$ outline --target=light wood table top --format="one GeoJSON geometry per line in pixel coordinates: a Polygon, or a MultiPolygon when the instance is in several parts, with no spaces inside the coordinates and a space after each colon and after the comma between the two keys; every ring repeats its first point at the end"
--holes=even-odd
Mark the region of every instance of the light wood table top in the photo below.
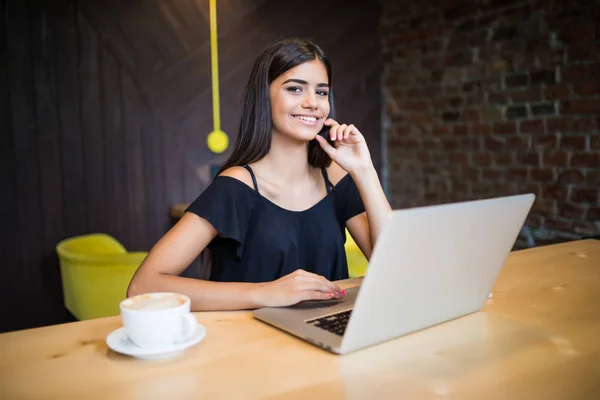
{"type": "MultiPolygon", "coordinates": [[[[342,399],[432,398],[585,399],[600,398],[600,241],[586,240],[515,252],[511,253],[493,291],[493,297],[480,312],[344,356],[333,355],[253,319],[249,312],[214,312],[196,313],[197,320],[207,328],[207,338],[175,359],[159,361],[141,361],[112,352],[104,342],[108,334],[121,326],[120,317],[107,318],[0,334],[0,398],[13,399],[218,399],[342,399]]],[[[349,287],[356,283],[348,280],[343,286],[349,287]]]]}

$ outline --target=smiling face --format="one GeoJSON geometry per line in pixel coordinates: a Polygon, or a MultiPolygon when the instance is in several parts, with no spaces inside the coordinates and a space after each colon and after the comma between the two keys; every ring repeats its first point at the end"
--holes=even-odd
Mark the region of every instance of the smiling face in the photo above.
{"type": "Polygon", "coordinates": [[[320,60],[312,60],[299,65],[289,70],[275,79],[270,86],[270,96],[273,124],[273,134],[278,134],[301,141],[311,141],[323,127],[323,123],[329,114],[330,110],[330,105],[328,97],[329,89],[329,81],[326,68],[320,60]]]}

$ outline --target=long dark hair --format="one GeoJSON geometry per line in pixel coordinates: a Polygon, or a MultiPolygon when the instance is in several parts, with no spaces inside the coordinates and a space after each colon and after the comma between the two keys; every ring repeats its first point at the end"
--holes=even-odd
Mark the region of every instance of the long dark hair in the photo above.
{"type": "MultiPolygon", "coordinates": [[[[329,85],[328,99],[330,106],[329,118],[334,118],[334,102],[332,88],[332,73],[330,64],[321,48],[310,40],[292,38],[283,40],[271,45],[265,49],[255,62],[244,92],[240,123],[238,133],[232,153],[229,158],[220,169],[219,173],[233,166],[239,166],[255,162],[266,156],[270,150],[273,125],[270,98],[270,84],[278,77],[292,68],[309,61],[318,60],[324,64],[328,75],[329,85]]],[[[308,144],[308,161],[311,166],[320,168],[330,166],[331,160],[316,141],[312,140],[308,144]]]]}

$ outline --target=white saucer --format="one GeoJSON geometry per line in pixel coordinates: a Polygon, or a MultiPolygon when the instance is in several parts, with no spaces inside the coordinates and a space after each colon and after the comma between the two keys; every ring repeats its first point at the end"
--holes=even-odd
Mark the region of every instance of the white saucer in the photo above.
{"type": "Polygon", "coordinates": [[[171,345],[165,348],[157,349],[147,349],[139,347],[131,342],[127,335],[124,327],[119,328],[108,335],[106,341],[108,347],[114,351],[122,354],[129,355],[142,360],[153,360],[170,358],[178,356],[186,349],[202,341],[206,334],[206,330],[204,326],[198,323],[196,330],[190,338],[184,342],[171,345]]]}

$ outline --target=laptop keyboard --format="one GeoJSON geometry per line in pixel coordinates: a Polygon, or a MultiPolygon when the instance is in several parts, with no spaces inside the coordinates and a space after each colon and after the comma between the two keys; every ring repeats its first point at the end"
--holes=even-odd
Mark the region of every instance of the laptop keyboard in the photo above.
{"type": "Polygon", "coordinates": [[[352,310],[348,310],[343,312],[322,317],[307,321],[306,322],[310,324],[338,335],[343,336],[349,320],[352,310]]]}

